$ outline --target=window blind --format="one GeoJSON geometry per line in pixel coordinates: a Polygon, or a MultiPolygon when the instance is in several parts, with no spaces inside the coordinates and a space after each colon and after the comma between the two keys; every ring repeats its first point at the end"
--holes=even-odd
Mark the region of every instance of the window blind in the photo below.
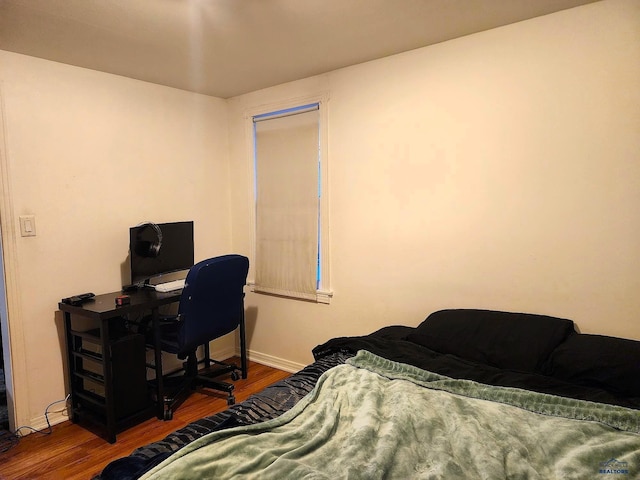
{"type": "Polygon", "coordinates": [[[316,299],[318,258],[318,223],[319,205],[318,190],[319,150],[319,114],[317,106],[312,110],[293,111],[254,118],[255,138],[256,200],[256,260],[255,291],[306,299],[316,299]]]}

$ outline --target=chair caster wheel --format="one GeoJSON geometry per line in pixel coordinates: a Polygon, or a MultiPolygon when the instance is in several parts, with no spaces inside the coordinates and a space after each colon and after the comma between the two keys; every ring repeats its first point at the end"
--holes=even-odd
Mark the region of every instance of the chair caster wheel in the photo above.
{"type": "Polygon", "coordinates": [[[230,406],[234,405],[235,403],[235,397],[233,396],[229,396],[227,399],[227,405],[230,406]]]}
{"type": "Polygon", "coordinates": [[[240,376],[240,374],[235,370],[231,372],[231,378],[234,382],[235,381],[239,380],[240,376]]]}

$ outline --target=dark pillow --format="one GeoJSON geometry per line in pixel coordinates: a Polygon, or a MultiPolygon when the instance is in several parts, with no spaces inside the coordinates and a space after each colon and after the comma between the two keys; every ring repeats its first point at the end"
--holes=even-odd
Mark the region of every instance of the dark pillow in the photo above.
{"type": "Polygon", "coordinates": [[[541,315],[483,310],[459,309],[434,312],[406,339],[442,353],[449,353],[470,360],[499,368],[529,372],[537,372],[541,371],[551,352],[574,331],[574,323],[570,320],[541,315]]]}
{"type": "Polygon", "coordinates": [[[636,397],[640,397],[640,342],[627,339],[606,336],[586,334],[573,334],[556,348],[550,357],[545,373],[556,378],[580,385],[601,388],[613,393],[636,397]]]}

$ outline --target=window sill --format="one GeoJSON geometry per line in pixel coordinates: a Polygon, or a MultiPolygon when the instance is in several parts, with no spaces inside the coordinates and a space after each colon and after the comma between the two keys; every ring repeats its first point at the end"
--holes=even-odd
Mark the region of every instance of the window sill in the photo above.
{"type": "Polygon", "coordinates": [[[295,300],[299,300],[321,304],[325,304],[329,305],[333,296],[333,292],[325,290],[317,290],[314,298],[293,295],[284,293],[280,293],[262,290],[256,288],[255,282],[248,282],[247,284],[251,292],[260,294],[273,296],[295,300]]]}

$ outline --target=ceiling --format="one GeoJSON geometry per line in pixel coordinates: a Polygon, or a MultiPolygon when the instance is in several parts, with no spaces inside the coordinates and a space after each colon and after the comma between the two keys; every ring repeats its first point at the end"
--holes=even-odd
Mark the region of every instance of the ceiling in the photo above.
{"type": "Polygon", "coordinates": [[[596,0],[0,0],[0,49],[224,98],[299,79],[497,27],[589,3],[596,0]]]}

